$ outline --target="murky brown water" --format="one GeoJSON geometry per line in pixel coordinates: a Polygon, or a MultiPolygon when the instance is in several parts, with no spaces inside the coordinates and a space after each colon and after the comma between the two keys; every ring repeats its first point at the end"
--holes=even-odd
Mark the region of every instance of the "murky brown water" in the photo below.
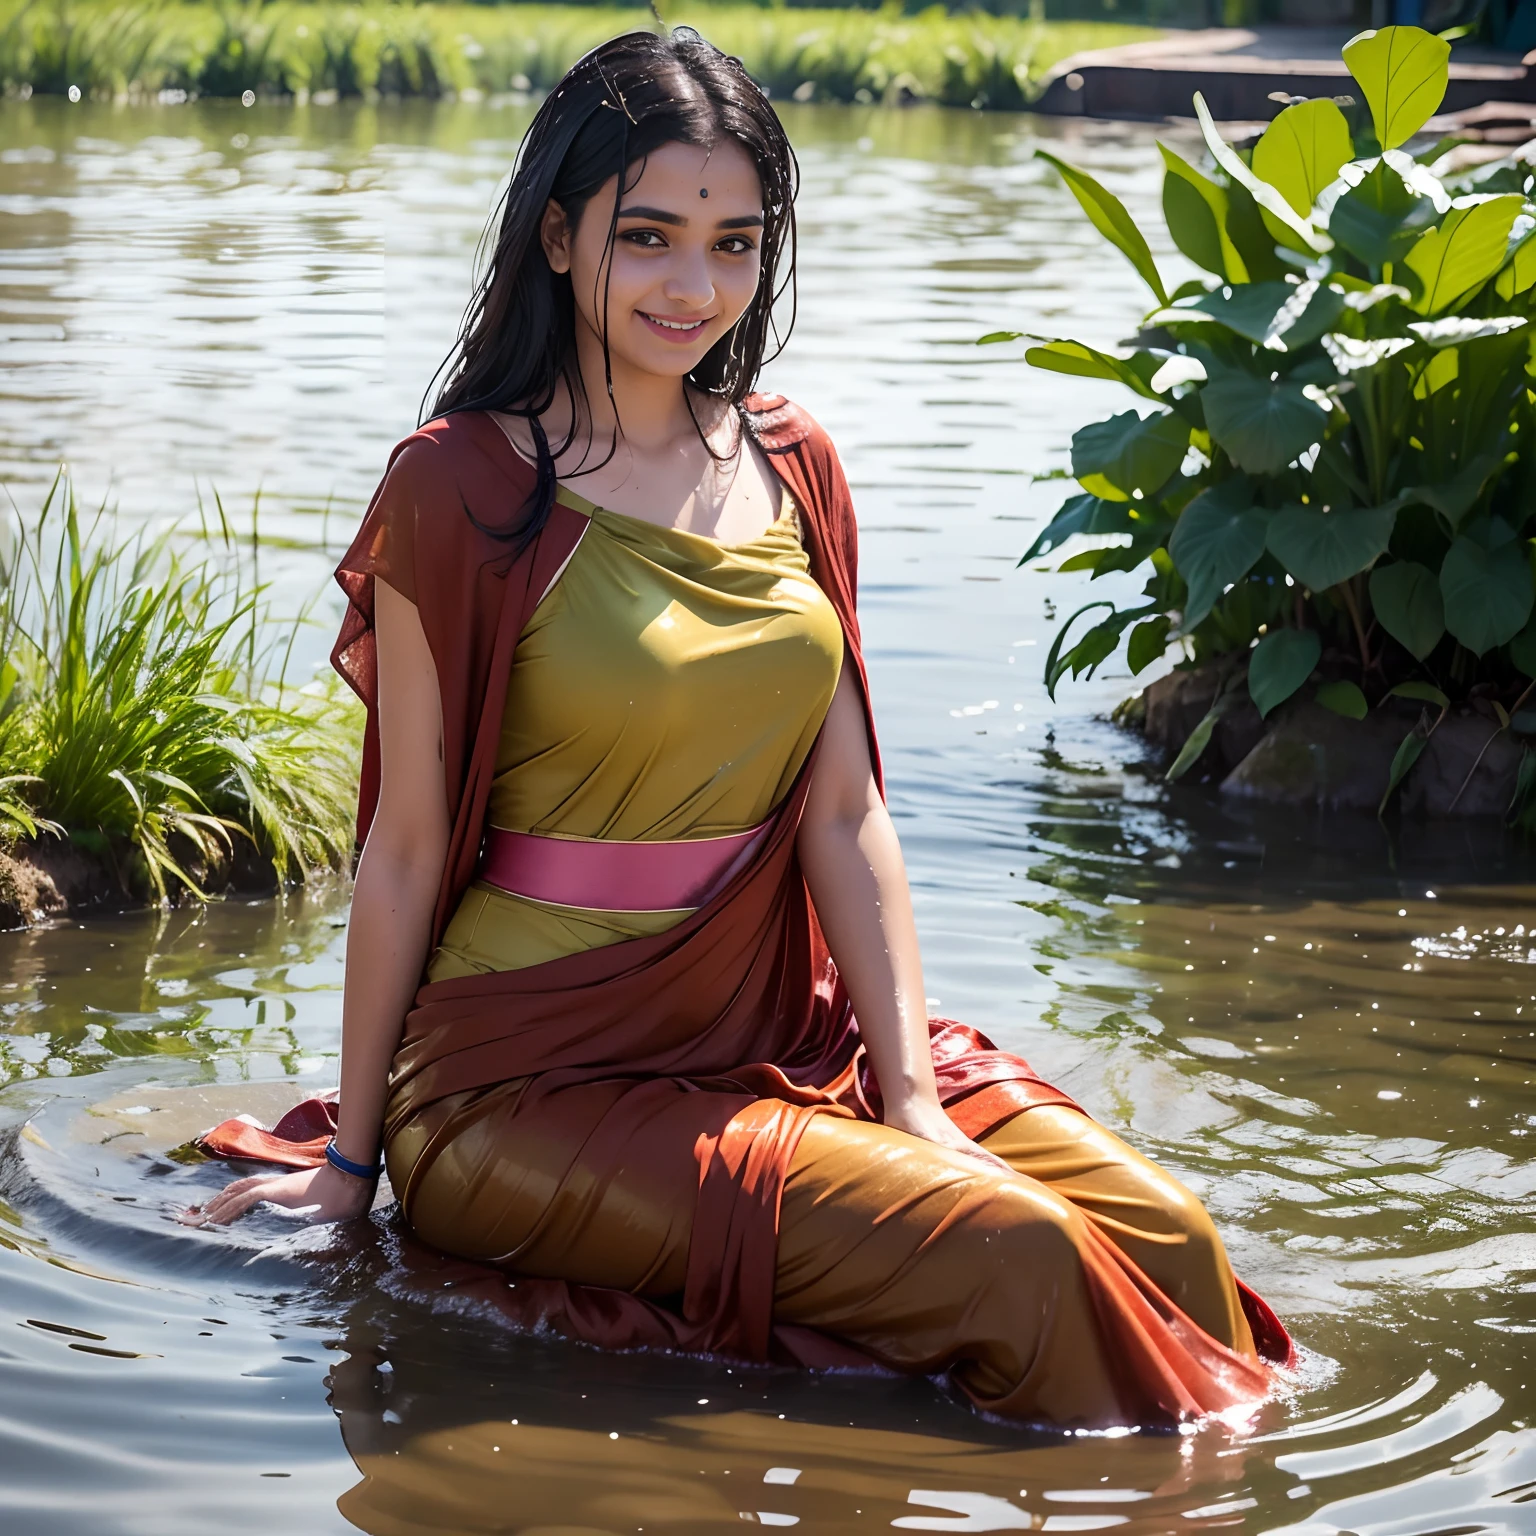
{"type": "MultiPolygon", "coordinates": [[[[1264,818],[1163,789],[1136,767],[1134,745],[1094,718],[1129,686],[1114,674],[1046,703],[1038,662],[1077,581],[1012,568],[1059,487],[1029,487],[1021,472],[1059,463],[1072,427],[1123,402],[1087,383],[1034,375],[969,338],[1000,324],[1113,341],[1141,305],[1134,281],[1027,159],[1041,125],[1019,117],[801,109],[789,118],[804,161],[802,321],[772,381],[808,403],[837,434],[863,512],[865,617],[896,809],[917,891],[931,994],[1035,1063],[1205,1194],[1244,1275],[1279,1306],[1308,1352],[1304,1369],[1248,1435],[1056,1437],[983,1422],[927,1382],[753,1371],[526,1339],[415,1289],[389,1222],[339,1236],[263,1215],[227,1237],[187,1231],[167,1215],[219,1176],[164,1154],[228,1106],[269,1104],[273,1079],[327,1082],[338,1043],[343,890],[0,937],[0,1527],[32,1533],[329,1532],[716,1533],[762,1523],[830,1533],[917,1530],[1355,1532],[1367,1536],[1536,1531],[1536,1157],[1536,943],[1532,864],[1486,829],[1412,828],[1394,846],[1373,823],[1264,818]]],[[[210,480],[237,509],[262,485],[266,561],[295,607],[318,586],[448,339],[467,288],[469,254],[526,109],[105,108],[37,102],[0,108],[0,468],[25,507],[68,453],[88,495],[116,489],[130,515],[182,514],[210,480]]],[[[1156,150],[1145,131],[1116,128],[1071,145],[1153,223],[1156,150]]]]}

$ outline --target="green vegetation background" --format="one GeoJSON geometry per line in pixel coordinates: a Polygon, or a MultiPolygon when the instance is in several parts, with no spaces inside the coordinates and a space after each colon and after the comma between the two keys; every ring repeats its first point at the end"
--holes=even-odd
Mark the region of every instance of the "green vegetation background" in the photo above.
{"type": "Polygon", "coordinates": [[[18,848],[55,862],[68,847],[92,862],[128,895],[158,898],[219,885],[244,854],[278,878],[343,867],[351,854],[360,740],[359,712],[338,680],[327,675],[306,683],[289,677],[294,640],[308,613],[283,621],[273,614],[259,572],[260,528],[255,507],[249,529],[237,535],[215,498],[216,521],[126,534],[108,511],[82,519],[63,472],[39,511],[27,519],[0,518],[0,917],[31,914],[9,855],[18,848]]]}
{"type": "MultiPolygon", "coordinates": [[[[1199,761],[1221,719],[1247,698],[1264,719],[1298,694],[1353,725],[1363,743],[1375,710],[1416,715],[1383,779],[1381,813],[1451,713],[1479,715],[1493,727],[1446,810],[1454,809],[1495,740],[1506,735],[1520,748],[1506,815],[1536,835],[1536,615],[1536,179],[1526,146],[1493,160],[1431,126],[1449,85],[1450,41],[1410,26],[1360,33],[1342,48],[1357,94],[1291,102],[1243,153],[1223,139],[1199,92],[1193,98],[1209,161],[1196,166],[1164,144],[1163,214],[1174,246],[1204,273],[1169,291],[1139,224],[1106,187],[1042,149],[1097,230],[1130,260],[1154,299],[1128,354],[1103,352],[1066,337],[1030,348],[1028,361],[1056,373],[1116,381],[1150,404],[1083,427],[1072,438],[1071,473],[1081,487],[1023,557],[1026,561],[1082,535],[1114,538],[1067,557],[1058,571],[1145,572],[1142,601],[1125,609],[1107,597],[1087,601],[1059,631],[1045,663],[1048,692],[1067,675],[1092,675],[1122,644],[1133,675],[1173,653],[1222,677],[1220,692],[1167,771],[1175,779],[1199,761]],[[1074,622],[1109,610],[1083,633],[1074,622]]],[[[1295,756],[1296,773],[1312,774],[1321,746],[1295,756]]]]}
{"type": "MultiPolygon", "coordinates": [[[[214,96],[430,96],[548,90],[580,55],[609,37],[655,24],[648,8],[595,5],[462,5],[357,3],[163,3],[153,0],[0,0],[0,90],[108,97],[152,96],[165,91],[214,96]]],[[[1035,97],[1049,68],[1074,53],[1157,35],[1144,27],[1098,22],[1050,22],[1009,15],[949,14],[940,6],[910,16],[894,5],[879,10],[758,7],[754,5],[664,4],[668,24],[694,26],[719,47],[742,58],[750,72],[776,96],[839,101],[924,100],[959,106],[1022,108],[1035,97]]]]}

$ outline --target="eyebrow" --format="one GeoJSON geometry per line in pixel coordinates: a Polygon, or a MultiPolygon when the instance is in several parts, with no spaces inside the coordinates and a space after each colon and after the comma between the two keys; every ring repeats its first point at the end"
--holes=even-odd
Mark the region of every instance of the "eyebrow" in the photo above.
{"type": "MultiPolygon", "coordinates": [[[[618,218],[639,218],[676,227],[686,226],[689,222],[686,217],[671,211],[643,206],[621,208],[618,218]]],[[[764,220],[761,214],[751,214],[720,220],[716,227],[722,229],[732,229],[764,226],[764,220]]]]}

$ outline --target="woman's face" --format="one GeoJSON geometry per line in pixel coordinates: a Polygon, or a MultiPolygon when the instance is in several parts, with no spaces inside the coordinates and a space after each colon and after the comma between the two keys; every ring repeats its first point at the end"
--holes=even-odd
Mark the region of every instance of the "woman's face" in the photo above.
{"type": "Polygon", "coordinates": [[[608,345],[613,365],[677,379],[689,373],[742,316],[758,288],[764,207],[760,182],[752,157],[735,140],[725,140],[710,151],[677,142],[665,144],[627,172],[632,181],[622,198],[609,261],[609,225],[618,178],[611,178],[591,199],[574,231],[557,203],[549,203],[540,233],[552,269],[570,272],[579,324],[608,345]]]}

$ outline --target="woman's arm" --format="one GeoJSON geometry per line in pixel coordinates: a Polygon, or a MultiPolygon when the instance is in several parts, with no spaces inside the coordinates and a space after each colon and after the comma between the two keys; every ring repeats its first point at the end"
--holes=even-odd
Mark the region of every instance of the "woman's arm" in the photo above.
{"type": "Polygon", "coordinates": [[[820,749],[797,840],[799,858],[824,936],[850,995],[863,1040],[881,1090],[885,1123],[930,1141],[975,1155],[993,1165],[1007,1167],[962,1134],[941,1107],[930,1050],[922,966],[906,871],[894,828],[874,781],[862,703],[853,673],[846,662],[822,731],[820,749]]]}
{"type": "MultiPolygon", "coordinates": [[[[349,921],[343,1003],[340,1116],[335,1145],[345,1157],[370,1165],[378,1159],[390,1064],[422,975],[450,832],[443,767],[441,708],[435,667],[415,606],[380,580],[376,587],[381,782],[378,808],[358,866],[349,921]]],[[[236,1180],[192,1216],[202,1222],[229,1222],[263,1199],[291,1207],[314,1207],[314,1220],[327,1221],[362,1214],[372,1202],[372,1184],[326,1165],[316,1170],[236,1180]]]]}

